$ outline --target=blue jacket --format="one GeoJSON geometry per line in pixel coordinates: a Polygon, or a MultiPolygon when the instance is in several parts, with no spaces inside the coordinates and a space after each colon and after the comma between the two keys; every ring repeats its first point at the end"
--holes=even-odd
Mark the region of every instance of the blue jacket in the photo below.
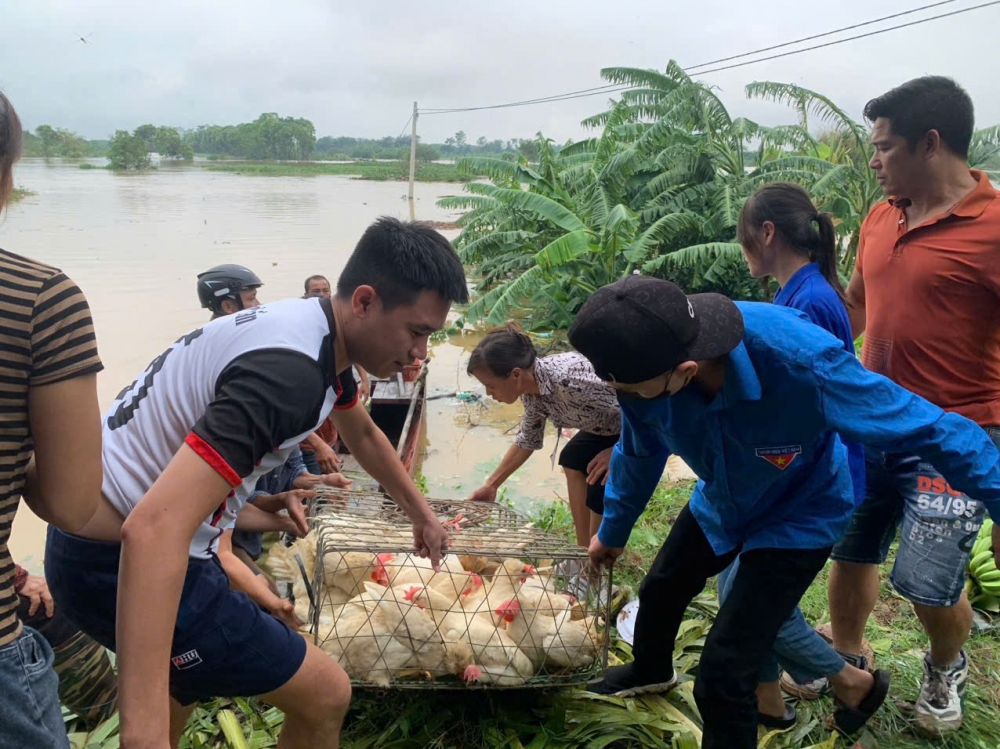
{"type": "Polygon", "coordinates": [[[718,555],[736,548],[824,548],[841,538],[855,506],[846,450],[837,436],[892,452],[916,453],[934,465],[953,487],[985,502],[992,516],[1000,518],[1000,455],[982,428],[963,417],[946,412],[883,377],[866,370],[842,342],[797,311],[769,304],[737,303],[746,323],[743,342],[730,353],[723,388],[708,402],[695,384],[674,395],[650,400],[619,394],[623,417],[622,436],[613,453],[599,538],[608,547],[624,547],[632,528],[651,497],[671,452],[682,458],[700,478],[690,500],[691,511],[718,555]]]}
{"type": "MultiPolygon", "coordinates": [[[[798,270],[778,292],[773,300],[774,304],[793,308],[804,312],[811,321],[833,334],[844,343],[845,350],[853,355],[855,351],[850,320],[844,303],[829,282],[823,276],[817,263],[811,263],[798,270]]],[[[854,489],[855,507],[865,499],[865,483],[866,475],[863,445],[844,440],[848,455],[848,463],[854,489]]]]}

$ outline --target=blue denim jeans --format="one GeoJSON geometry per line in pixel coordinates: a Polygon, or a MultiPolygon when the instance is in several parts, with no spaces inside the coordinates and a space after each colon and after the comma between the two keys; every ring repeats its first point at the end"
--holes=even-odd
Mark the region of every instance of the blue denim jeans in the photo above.
{"type": "Polygon", "coordinates": [[[323,475],[323,472],[320,468],[316,459],[314,452],[303,450],[301,452],[303,461],[309,473],[316,475],[323,475]]]}
{"type": "MultiPolygon", "coordinates": [[[[970,551],[985,518],[985,504],[952,488],[934,466],[911,454],[890,454],[866,447],[866,498],[857,509],[843,538],[835,547],[831,558],[838,561],[866,564],[881,564],[886,561],[892,542],[899,531],[899,544],[890,579],[894,588],[909,601],[931,607],[949,607],[958,603],[962,594],[970,551]]],[[[992,441],[1000,448],[1000,427],[985,428],[992,441]]]]}
{"type": "MultiPolygon", "coordinates": [[[[796,608],[780,628],[771,654],[761,669],[759,681],[763,683],[778,681],[780,673],[779,666],[789,673],[797,682],[802,683],[838,674],[844,666],[844,660],[806,621],[800,609],[796,608]]],[[[724,602],[729,593],[741,563],[738,558],[718,576],[717,584],[720,603],[724,602]]]]}
{"type": "Polygon", "coordinates": [[[54,655],[50,646],[38,632],[25,626],[22,633],[13,643],[0,648],[0,744],[6,749],[70,749],[58,696],[58,678],[53,668],[54,655]]]}

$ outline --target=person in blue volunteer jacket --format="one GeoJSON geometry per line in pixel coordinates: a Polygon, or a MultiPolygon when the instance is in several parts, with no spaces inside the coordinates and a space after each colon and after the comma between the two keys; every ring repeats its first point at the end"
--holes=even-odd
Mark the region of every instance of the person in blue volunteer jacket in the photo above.
{"type": "MultiPolygon", "coordinates": [[[[831,218],[817,209],[805,189],[791,183],[772,183],[759,188],[744,204],[738,222],[738,235],[750,274],[756,278],[772,277],[780,287],[772,303],[802,311],[811,321],[839,338],[847,352],[854,354],[853,338],[841,280],[838,276],[836,234],[831,218]]],[[[759,722],[769,728],[787,729],[797,721],[794,707],[784,701],[779,683],[779,665],[785,672],[780,681],[795,696],[818,695],[830,687],[839,706],[834,718],[839,729],[848,734],[857,731],[886,699],[889,679],[887,672],[868,673],[865,659],[839,655],[806,621],[797,607],[776,636],[774,654],[761,670],[757,690],[759,722]]],[[[846,446],[855,506],[865,498],[865,465],[862,445],[842,440],[846,446]]],[[[719,600],[724,603],[739,565],[739,558],[718,576],[719,600]]]]}
{"type": "Polygon", "coordinates": [[[795,310],[767,304],[735,303],[718,294],[688,295],[671,282],[634,275],[596,291],[582,307],[568,334],[572,344],[593,363],[595,372],[619,391],[623,434],[612,455],[603,521],[589,548],[592,561],[608,565],[623,552],[632,528],[652,495],[670,453],[679,455],[701,479],[676,521],[641,586],[632,663],[609,669],[590,691],[621,696],[667,691],[678,682],[671,662],[675,638],[688,603],[739,555],[740,567],[705,643],[694,692],[704,722],[703,749],[756,748],[758,720],[754,690],[780,629],[846,529],[855,505],[847,452],[838,434],[850,441],[919,454],[938,468],[953,487],[982,498],[993,516],[1000,516],[1000,454],[982,429],[965,418],[946,412],[863,367],[841,341],[795,310]]]}

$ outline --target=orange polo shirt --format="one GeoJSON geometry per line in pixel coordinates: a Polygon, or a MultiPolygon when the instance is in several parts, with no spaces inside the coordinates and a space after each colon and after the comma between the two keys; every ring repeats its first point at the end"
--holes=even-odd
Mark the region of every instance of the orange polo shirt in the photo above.
{"type": "Polygon", "coordinates": [[[862,355],[864,365],[946,410],[956,412],[984,426],[1000,425],[1000,195],[983,172],[971,171],[979,184],[949,212],[910,229],[903,209],[909,202],[891,199],[874,207],[861,228],[857,265],[864,281],[866,305],[866,332],[862,355]]]}

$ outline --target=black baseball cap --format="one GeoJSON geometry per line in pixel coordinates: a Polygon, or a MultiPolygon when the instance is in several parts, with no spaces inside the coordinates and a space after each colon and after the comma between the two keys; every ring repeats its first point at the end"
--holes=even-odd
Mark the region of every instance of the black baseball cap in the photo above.
{"type": "Polygon", "coordinates": [[[634,384],[658,377],[685,361],[702,361],[725,355],[741,343],[744,330],[743,318],[735,304],[724,295],[712,293],[686,295],[683,290],[669,281],[643,276],[630,276],[599,289],[588,299],[578,313],[568,333],[571,344],[591,362],[598,376],[605,381],[634,384]]]}

